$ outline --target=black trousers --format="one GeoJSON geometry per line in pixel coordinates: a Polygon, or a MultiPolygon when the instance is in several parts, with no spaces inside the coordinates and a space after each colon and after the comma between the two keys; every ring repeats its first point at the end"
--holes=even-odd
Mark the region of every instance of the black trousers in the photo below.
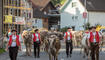
{"type": "Polygon", "coordinates": [[[34,42],[34,56],[37,57],[35,56],[39,57],[40,51],[40,42],[34,42]]]}
{"type": "Polygon", "coordinates": [[[18,51],[18,47],[9,47],[9,55],[11,60],[16,60],[17,58],[18,51]]]}
{"type": "Polygon", "coordinates": [[[91,60],[99,60],[99,43],[91,43],[91,60]]]}
{"type": "Polygon", "coordinates": [[[66,41],[66,52],[67,56],[72,54],[73,44],[72,46],[72,41],[70,42],[66,41]]]}

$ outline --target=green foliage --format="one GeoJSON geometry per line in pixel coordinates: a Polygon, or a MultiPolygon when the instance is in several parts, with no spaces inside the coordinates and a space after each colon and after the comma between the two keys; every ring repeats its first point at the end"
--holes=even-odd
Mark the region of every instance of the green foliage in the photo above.
{"type": "Polygon", "coordinates": [[[6,51],[4,50],[6,49],[0,48],[0,49],[0,54],[6,51]]]}
{"type": "Polygon", "coordinates": [[[84,25],[82,26],[86,29],[84,30],[88,30],[90,26],[90,23],[89,22],[85,24],[85,27],[84,25]]]}
{"type": "Polygon", "coordinates": [[[51,0],[52,2],[55,6],[61,4],[59,5],[63,5],[64,4],[66,0],[51,0]]]}
{"type": "Polygon", "coordinates": [[[63,5],[66,1],[67,0],[61,0],[61,5],[63,5]]]}
{"type": "Polygon", "coordinates": [[[95,24],[96,27],[101,27],[103,25],[99,24],[95,24]]]}
{"type": "Polygon", "coordinates": [[[65,27],[61,29],[61,32],[66,32],[68,27],[65,27]]]}

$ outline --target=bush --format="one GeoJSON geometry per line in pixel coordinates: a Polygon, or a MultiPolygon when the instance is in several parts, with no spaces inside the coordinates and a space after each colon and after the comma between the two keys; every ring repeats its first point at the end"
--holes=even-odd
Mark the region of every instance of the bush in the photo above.
{"type": "Polygon", "coordinates": [[[65,27],[60,30],[62,32],[66,32],[68,27],[65,27]]]}
{"type": "Polygon", "coordinates": [[[0,54],[6,51],[4,50],[6,49],[0,48],[0,49],[0,54]]]}

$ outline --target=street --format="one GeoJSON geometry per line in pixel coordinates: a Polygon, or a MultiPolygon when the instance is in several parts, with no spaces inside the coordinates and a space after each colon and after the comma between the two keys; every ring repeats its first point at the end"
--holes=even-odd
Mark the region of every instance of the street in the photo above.
{"type": "MultiPolygon", "coordinates": [[[[75,48],[73,49],[73,53],[71,58],[69,57],[68,59],[66,56],[65,50],[65,46],[66,45],[62,44],[62,48],[61,48],[59,53],[58,60],[88,60],[85,58],[83,58],[83,54],[84,53],[80,54],[80,48],[75,48]]],[[[25,53],[25,48],[22,44],[22,50],[23,51],[19,52],[17,60],[49,60],[48,57],[47,53],[43,51],[41,51],[40,56],[40,58],[37,58],[35,59],[32,51],[32,56],[26,56],[25,53]]],[[[8,52],[6,52],[0,55],[0,60],[10,60],[9,57],[8,52]]],[[[105,60],[105,56],[104,58],[105,54],[104,50],[105,52],[104,47],[102,52],[100,52],[100,60],[105,60]]],[[[61,43],[63,43],[62,41],[61,43]]]]}

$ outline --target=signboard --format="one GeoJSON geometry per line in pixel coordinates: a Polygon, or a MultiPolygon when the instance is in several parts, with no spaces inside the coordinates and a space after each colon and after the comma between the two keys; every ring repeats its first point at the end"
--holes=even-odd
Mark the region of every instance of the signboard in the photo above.
{"type": "Polygon", "coordinates": [[[18,24],[25,24],[25,18],[23,17],[15,17],[15,23],[18,24]]]}
{"type": "Polygon", "coordinates": [[[13,17],[9,15],[6,15],[5,18],[5,23],[12,23],[12,21],[13,17]]]}
{"type": "Polygon", "coordinates": [[[83,12],[83,18],[86,19],[87,17],[87,12],[83,12]]]}

